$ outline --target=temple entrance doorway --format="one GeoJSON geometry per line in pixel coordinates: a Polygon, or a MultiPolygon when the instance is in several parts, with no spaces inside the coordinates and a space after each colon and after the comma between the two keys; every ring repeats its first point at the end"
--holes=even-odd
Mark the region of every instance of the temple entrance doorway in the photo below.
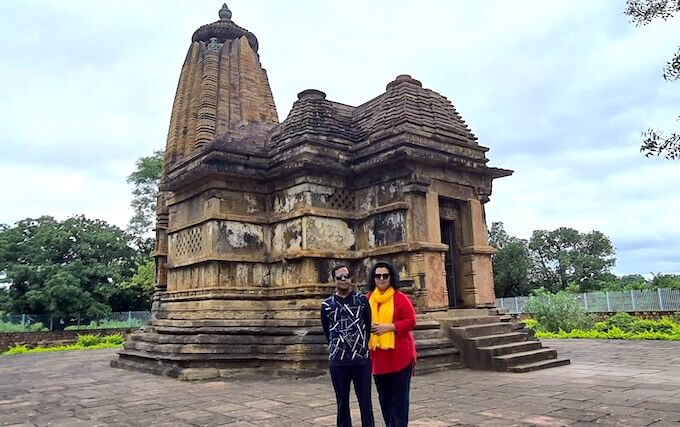
{"type": "Polygon", "coordinates": [[[449,304],[449,308],[460,308],[462,305],[462,299],[460,296],[459,284],[457,279],[458,249],[456,242],[456,220],[441,219],[440,223],[441,235],[441,242],[448,245],[444,258],[445,266],[446,282],[449,304]]]}

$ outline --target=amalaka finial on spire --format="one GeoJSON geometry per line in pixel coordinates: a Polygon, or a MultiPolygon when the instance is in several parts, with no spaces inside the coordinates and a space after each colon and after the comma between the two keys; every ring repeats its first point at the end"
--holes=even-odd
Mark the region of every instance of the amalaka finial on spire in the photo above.
{"type": "Polygon", "coordinates": [[[222,20],[230,20],[232,16],[232,13],[227,6],[225,2],[219,11],[219,18],[222,20]]]}

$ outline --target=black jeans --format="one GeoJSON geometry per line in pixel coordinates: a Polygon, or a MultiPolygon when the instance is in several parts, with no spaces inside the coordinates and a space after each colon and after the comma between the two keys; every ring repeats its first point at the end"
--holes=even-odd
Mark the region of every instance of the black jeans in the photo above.
{"type": "Polygon", "coordinates": [[[413,362],[405,368],[399,371],[392,373],[374,375],[374,379],[378,393],[383,418],[387,427],[406,427],[408,423],[410,392],[410,385],[413,368],[413,362]]]}
{"type": "Polygon", "coordinates": [[[371,367],[370,362],[356,365],[329,366],[332,383],[336,394],[337,410],[337,427],[352,427],[349,404],[350,388],[350,383],[353,382],[355,391],[359,405],[361,416],[361,423],[362,427],[374,427],[374,421],[371,396],[371,367]]]}

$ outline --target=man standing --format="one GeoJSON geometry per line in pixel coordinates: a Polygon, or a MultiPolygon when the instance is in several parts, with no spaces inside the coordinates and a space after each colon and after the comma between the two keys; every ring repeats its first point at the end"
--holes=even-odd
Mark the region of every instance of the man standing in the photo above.
{"type": "Polygon", "coordinates": [[[362,427],[374,427],[374,421],[371,397],[371,368],[368,345],[371,323],[371,310],[367,299],[364,295],[353,290],[349,267],[341,265],[334,268],[332,272],[336,288],[335,293],[326,299],[321,305],[321,321],[328,345],[330,375],[336,396],[337,408],[337,427],[352,427],[349,404],[350,383],[354,382],[354,387],[360,409],[362,427]]]}

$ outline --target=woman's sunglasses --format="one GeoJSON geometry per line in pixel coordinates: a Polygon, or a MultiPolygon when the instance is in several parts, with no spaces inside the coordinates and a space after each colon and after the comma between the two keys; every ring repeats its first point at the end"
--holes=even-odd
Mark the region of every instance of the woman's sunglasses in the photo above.
{"type": "Polygon", "coordinates": [[[375,275],[374,273],[374,278],[380,280],[386,280],[390,278],[390,274],[388,273],[380,274],[376,273],[375,275]]]}
{"type": "Polygon", "coordinates": [[[339,276],[335,276],[335,280],[340,281],[342,281],[350,279],[350,275],[337,275],[339,276]]]}

